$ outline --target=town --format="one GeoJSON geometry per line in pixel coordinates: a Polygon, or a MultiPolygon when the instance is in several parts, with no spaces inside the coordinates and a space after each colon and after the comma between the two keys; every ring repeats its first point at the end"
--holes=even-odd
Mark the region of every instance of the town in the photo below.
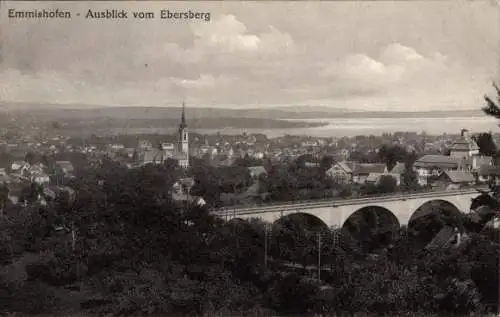
{"type": "Polygon", "coordinates": [[[386,193],[408,190],[458,188],[475,184],[487,184],[496,183],[500,176],[500,166],[495,165],[496,145],[500,136],[489,133],[471,134],[466,128],[455,135],[430,136],[423,133],[396,133],[377,136],[358,136],[350,138],[317,138],[288,135],[270,139],[262,134],[220,135],[202,135],[195,132],[189,132],[184,105],[179,114],[179,133],[172,135],[131,136],[97,137],[86,139],[58,135],[45,139],[16,135],[15,139],[9,138],[8,131],[2,135],[0,158],[0,180],[8,191],[8,201],[13,204],[27,204],[24,196],[35,183],[40,189],[40,202],[45,204],[47,199],[55,199],[56,193],[62,191],[74,193],[69,182],[86,168],[102,164],[103,160],[108,160],[133,170],[147,165],[176,165],[181,172],[172,193],[176,199],[188,199],[204,202],[209,201],[213,207],[283,201],[289,199],[314,199],[338,196],[347,192],[353,196],[373,193],[373,187],[382,184],[386,193]],[[199,186],[215,186],[203,180],[205,173],[196,172],[201,165],[218,171],[226,180],[219,180],[220,192],[218,197],[196,197],[196,192],[207,192],[199,186]],[[272,177],[277,175],[279,168],[297,165],[302,168],[295,169],[295,187],[291,179],[285,196],[279,194],[272,177]],[[238,182],[237,186],[226,186],[225,182],[238,182]],[[240,178],[232,177],[239,172],[240,178]]]}
{"type": "MultiPolygon", "coordinates": [[[[56,306],[101,313],[115,310],[114,297],[122,293],[113,289],[118,282],[107,281],[105,286],[99,286],[94,279],[113,271],[105,268],[140,246],[142,242],[133,240],[135,234],[149,236],[142,228],[156,232],[153,240],[163,239],[148,252],[162,252],[165,243],[176,251],[187,276],[199,276],[191,262],[203,252],[227,252],[225,266],[240,279],[263,283],[266,294],[277,292],[273,287],[301,282],[303,295],[291,309],[289,301],[273,302],[263,299],[247,302],[245,310],[251,310],[329,312],[336,307],[317,304],[341,296],[332,285],[347,283],[353,288],[361,288],[362,280],[347,280],[358,276],[366,278],[370,267],[383,265],[388,261],[415,261],[414,254],[421,254],[424,267],[434,265],[433,254],[468,252],[470,257],[483,256],[470,249],[476,235],[490,237],[498,205],[495,191],[480,193],[479,188],[494,189],[500,179],[500,167],[497,160],[498,135],[482,132],[472,133],[464,128],[456,134],[434,136],[423,133],[402,132],[371,136],[318,138],[288,135],[274,138],[259,134],[224,135],[220,133],[202,134],[190,131],[186,113],[190,109],[184,105],[179,110],[179,124],[174,135],[126,135],[81,137],[47,134],[37,129],[38,138],[18,133],[30,129],[3,130],[0,156],[1,210],[6,232],[13,237],[19,229],[26,235],[9,241],[6,259],[20,259],[5,267],[8,276],[13,276],[17,264],[30,275],[46,284],[56,302],[36,298],[34,309],[49,310],[56,306]],[[33,254],[59,246],[62,253],[51,259],[29,260],[33,254]],[[109,294],[90,300],[83,292],[101,288],[109,294]],[[72,288],[71,302],[61,293],[58,284],[72,288]],[[129,245],[121,251],[111,246],[123,243],[109,238],[126,240],[129,245]],[[347,270],[342,263],[364,263],[357,269],[347,270]],[[262,280],[266,274],[277,274],[272,280],[262,280]],[[157,233],[165,226],[171,226],[168,233],[157,233]],[[183,237],[186,232],[203,240],[183,237]],[[114,220],[127,227],[115,227],[114,220]],[[334,209],[340,203],[344,211],[334,209]],[[282,211],[293,210],[286,217],[282,211]],[[169,239],[174,234],[179,242],[169,239]]],[[[211,308],[201,306],[158,308],[163,296],[143,294],[156,301],[148,304],[127,304],[126,312],[151,307],[160,311],[182,311],[197,314],[211,308]]],[[[460,306],[448,311],[491,310],[491,300],[496,296],[489,294],[478,304],[477,294],[460,306]]],[[[405,273],[398,268],[386,267],[383,274],[397,274],[397,283],[405,283],[405,273]]],[[[27,290],[12,285],[7,288],[22,299],[27,290]]],[[[470,281],[450,280],[446,287],[461,287],[470,281]]],[[[21,307],[14,300],[11,309],[32,312],[21,307]]],[[[495,280],[480,286],[485,293],[495,280]]],[[[412,301],[401,300],[398,305],[405,307],[412,301]]],[[[243,299],[236,295],[230,302],[237,303],[243,299]]],[[[347,307],[356,306],[354,296],[347,307]]],[[[418,270],[410,274],[423,274],[418,270]]]]}

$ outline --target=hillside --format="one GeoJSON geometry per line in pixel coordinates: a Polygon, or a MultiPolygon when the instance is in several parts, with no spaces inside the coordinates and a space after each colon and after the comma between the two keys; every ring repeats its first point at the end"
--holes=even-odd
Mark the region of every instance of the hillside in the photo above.
{"type": "MultiPolygon", "coordinates": [[[[405,118],[410,117],[431,118],[454,117],[480,117],[485,115],[479,110],[459,110],[451,112],[445,111],[406,112],[396,111],[352,111],[348,109],[336,108],[330,108],[323,106],[289,106],[285,107],[274,107],[265,109],[253,108],[245,109],[225,108],[187,107],[187,120],[211,118],[248,118],[271,119],[306,119],[329,118],[405,118]]],[[[73,118],[71,119],[108,118],[124,119],[126,118],[143,119],[178,118],[181,111],[181,107],[102,107],[87,105],[65,105],[22,103],[12,103],[0,102],[0,109],[7,110],[13,114],[28,112],[32,115],[42,118],[46,117],[56,119],[73,118]]]]}

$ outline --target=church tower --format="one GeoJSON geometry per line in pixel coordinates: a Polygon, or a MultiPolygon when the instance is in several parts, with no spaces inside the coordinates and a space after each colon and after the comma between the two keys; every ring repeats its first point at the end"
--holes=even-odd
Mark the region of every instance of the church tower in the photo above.
{"type": "Polygon", "coordinates": [[[178,151],[188,157],[189,155],[189,139],[186,121],[185,118],[185,104],[183,103],[182,107],[182,111],[181,122],[179,128],[179,138],[178,151]]]}

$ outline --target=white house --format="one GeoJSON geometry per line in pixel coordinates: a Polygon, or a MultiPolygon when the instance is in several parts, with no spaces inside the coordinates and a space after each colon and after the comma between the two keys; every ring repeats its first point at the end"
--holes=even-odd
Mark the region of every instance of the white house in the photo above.
{"type": "Polygon", "coordinates": [[[23,161],[16,161],[11,164],[11,170],[14,172],[20,172],[28,168],[29,168],[29,164],[27,162],[23,161]]]}
{"type": "Polygon", "coordinates": [[[49,175],[48,175],[44,173],[39,173],[35,175],[34,175],[32,179],[33,181],[34,182],[40,185],[47,185],[50,183],[50,179],[49,175]]]}

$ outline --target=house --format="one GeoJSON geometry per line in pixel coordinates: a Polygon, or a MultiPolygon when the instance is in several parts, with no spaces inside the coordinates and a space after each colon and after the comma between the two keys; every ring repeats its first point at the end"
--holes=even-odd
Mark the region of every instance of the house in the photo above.
{"type": "Polygon", "coordinates": [[[401,184],[402,176],[405,173],[406,169],[406,164],[401,162],[397,162],[395,166],[389,171],[389,175],[395,178],[398,186],[401,184]]]}
{"type": "Polygon", "coordinates": [[[74,168],[71,162],[69,161],[56,161],[56,166],[61,169],[62,172],[67,176],[71,175],[74,171],[74,168]]]}
{"type": "Polygon", "coordinates": [[[167,153],[159,148],[148,148],[143,150],[139,150],[136,154],[136,158],[138,165],[146,165],[151,163],[154,164],[159,164],[164,163],[167,159],[167,153]]]}
{"type": "Polygon", "coordinates": [[[4,168],[0,168],[0,176],[6,176],[7,174],[6,169],[4,168]]]}
{"type": "Polygon", "coordinates": [[[458,158],[465,158],[479,155],[479,147],[474,140],[469,137],[467,131],[463,129],[461,133],[460,139],[454,142],[450,149],[450,156],[458,158]]]}
{"type": "Polygon", "coordinates": [[[32,165],[26,170],[28,171],[30,175],[34,175],[39,174],[44,172],[44,168],[38,165],[32,165]]]}
{"type": "Polygon", "coordinates": [[[480,182],[489,183],[500,184],[500,166],[482,165],[484,166],[481,166],[477,174],[477,180],[480,182]]]}
{"type": "Polygon", "coordinates": [[[48,185],[50,181],[50,177],[48,174],[41,172],[42,173],[38,173],[32,176],[32,181],[40,185],[48,185]]]}
{"type": "Polygon", "coordinates": [[[218,151],[217,148],[211,146],[207,144],[200,146],[198,150],[201,157],[202,156],[206,154],[207,154],[211,156],[217,155],[218,151]]]}
{"type": "Polygon", "coordinates": [[[446,187],[451,184],[455,185],[464,186],[470,185],[474,183],[475,179],[473,175],[467,171],[458,170],[454,171],[445,171],[440,175],[436,179],[432,184],[432,186],[439,187],[446,187]]]}
{"type": "Polygon", "coordinates": [[[60,195],[67,195],[69,202],[71,202],[75,200],[76,196],[76,192],[71,187],[67,186],[51,186],[50,189],[55,193],[56,197],[60,195]]]}
{"type": "Polygon", "coordinates": [[[261,176],[267,176],[267,170],[262,166],[251,166],[253,167],[248,167],[248,170],[251,178],[256,179],[260,177],[261,176]]]}
{"type": "Polygon", "coordinates": [[[126,148],[122,150],[121,153],[125,156],[129,158],[133,158],[133,157],[135,153],[135,149],[133,148],[126,148]]]}
{"type": "MultiPolygon", "coordinates": [[[[359,184],[366,183],[370,174],[374,174],[379,176],[387,173],[387,165],[383,164],[354,163],[352,168],[353,170],[353,182],[359,184]]],[[[371,179],[374,177],[372,175],[371,179]]]]}
{"type": "Polygon", "coordinates": [[[434,238],[424,249],[428,251],[432,251],[449,247],[456,246],[460,245],[461,241],[461,235],[457,228],[453,228],[449,226],[445,226],[438,232],[434,238]]]}
{"type": "Polygon", "coordinates": [[[493,164],[493,158],[490,156],[473,156],[471,159],[471,167],[472,171],[476,171],[477,172],[481,167],[482,166],[492,166],[493,164]]]}
{"type": "Polygon", "coordinates": [[[181,178],[176,182],[174,183],[173,188],[173,192],[177,194],[185,195],[189,195],[191,189],[194,185],[196,181],[192,178],[181,178]]]}
{"type": "Polygon", "coordinates": [[[369,173],[365,181],[365,183],[378,184],[381,176],[386,174],[383,173],[369,173]]]}
{"type": "Polygon", "coordinates": [[[125,148],[126,147],[122,144],[109,144],[108,147],[109,150],[115,151],[120,150],[125,148]]]}
{"type": "Polygon", "coordinates": [[[208,158],[209,162],[210,165],[214,167],[225,166],[231,166],[234,164],[235,160],[227,157],[228,156],[222,155],[216,155],[216,156],[208,158]]]}
{"type": "Polygon", "coordinates": [[[46,167],[43,163],[39,162],[33,164],[32,163],[31,168],[35,168],[43,171],[46,167]]]}
{"type": "Polygon", "coordinates": [[[179,152],[175,152],[170,158],[178,162],[178,165],[183,168],[188,168],[189,166],[189,157],[188,153],[179,152]]]}
{"type": "Polygon", "coordinates": [[[422,186],[428,184],[430,179],[437,177],[444,171],[453,170],[458,170],[460,166],[462,158],[440,155],[426,155],[418,159],[414,164],[414,168],[417,174],[418,183],[422,186]]]}
{"type": "Polygon", "coordinates": [[[29,164],[27,162],[23,161],[13,161],[11,165],[11,171],[16,172],[21,172],[26,169],[29,168],[29,164]]]}
{"type": "Polygon", "coordinates": [[[352,164],[342,161],[344,162],[337,162],[333,163],[331,167],[325,171],[327,177],[331,178],[332,179],[341,184],[348,184],[352,182],[353,178],[352,164]]]}
{"type": "Polygon", "coordinates": [[[173,198],[174,202],[180,206],[185,206],[185,204],[187,204],[191,206],[195,206],[202,207],[206,205],[206,201],[200,196],[177,195],[173,195],[173,198]]]}
{"type": "Polygon", "coordinates": [[[199,206],[203,206],[207,203],[202,197],[198,196],[194,196],[190,195],[191,188],[195,185],[195,180],[192,178],[182,178],[174,183],[172,193],[172,198],[175,202],[183,204],[187,203],[193,205],[199,206]]]}
{"type": "Polygon", "coordinates": [[[346,160],[350,157],[351,153],[352,152],[348,149],[344,148],[339,151],[339,155],[345,160],[346,160]]]}

